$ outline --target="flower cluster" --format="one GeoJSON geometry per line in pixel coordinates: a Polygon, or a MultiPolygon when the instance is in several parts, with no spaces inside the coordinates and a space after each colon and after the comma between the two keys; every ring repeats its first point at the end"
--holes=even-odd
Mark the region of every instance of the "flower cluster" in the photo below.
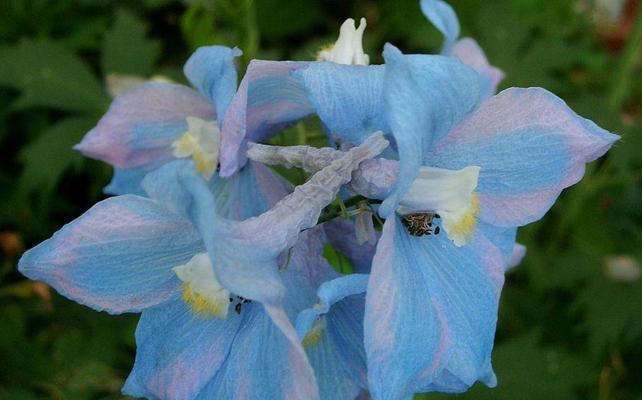
{"type": "Polygon", "coordinates": [[[491,387],[497,383],[490,361],[504,272],[519,263],[526,249],[515,242],[516,228],[542,218],[563,189],[581,180],[586,163],[602,156],[619,137],[576,115],[561,99],[541,88],[510,88],[495,94],[503,73],[489,63],[474,39],[459,39],[459,23],[452,7],[440,0],[421,0],[422,12],[445,36],[441,55],[405,54],[388,43],[383,50],[384,65],[370,65],[361,43],[367,22],[345,21],[335,44],[320,51],[317,62],[252,61],[238,87],[234,61],[241,50],[217,46],[199,48],[186,63],[184,73],[195,89],[172,83],[142,83],[117,97],[106,114],[75,148],[84,154],[113,165],[116,173],[105,192],[116,195],[101,202],[23,256],[18,267],[29,278],[44,281],[69,298],[93,308],[113,313],[142,312],[136,333],[137,357],[123,390],[127,395],[157,399],[350,399],[411,399],[416,392],[463,392],[478,380],[491,387]],[[274,146],[265,143],[287,126],[313,114],[321,120],[332,147],[274,146]],[[328,242],[351,260],[356,273],[344,275],[335,271],[322,255],[328,242]],[[311,178],[294,188],[265,165],[302,168],[311,178]],[[337,199],[344,211],[332,217],[329,205],[337,199]]]}

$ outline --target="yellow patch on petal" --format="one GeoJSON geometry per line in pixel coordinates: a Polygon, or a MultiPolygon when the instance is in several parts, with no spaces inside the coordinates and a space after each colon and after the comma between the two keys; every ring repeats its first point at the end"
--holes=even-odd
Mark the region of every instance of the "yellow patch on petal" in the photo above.
{"type": "Polygon", "coordinates": [[[182,299],[191,309],[194,313],[204,318],[217,317],[223,319],[225,319],[229,305],[229,300],[225,299],[223,300],[213,301],[204,295],[198,293],[193,290],[191,284],[188,282],[183,282],[182,299]]]}
{"type": "Polygon", "coordinates": [[[322,337],[323,331],[325,327],[325,320],[322,316],[322,318],[316,321],[313,326],[303,339],[302,344],[304,348],[307,348],[318,344],[322,337]]]}
{"type": "Polygon", "coordinates": [[[194,160],[196,169],[204,178],[209,180],[212,176],[215,169],[216,168],[215,159],[207,156],[204,152],[200,151],[196,151],[193,155],[194,160]]]}
{"type": "Polygon", "coordinates": [[[477,216],[480,211],[480,206],[477,194],[472,192],[470,200],[470,205],[466,211],[457,219],[449,223],[449,221],[444,221],[444,228],[449,237],[458,247],[468,243],[475,229],[477,221],[477,216]]]}

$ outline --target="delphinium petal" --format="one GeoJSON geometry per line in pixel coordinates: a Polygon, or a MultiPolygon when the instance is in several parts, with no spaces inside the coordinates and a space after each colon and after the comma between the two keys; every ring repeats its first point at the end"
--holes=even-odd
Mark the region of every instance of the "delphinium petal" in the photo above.
{"type": "Polygon", "coordinates": [[[444,36],[444,41],[442,49],[442,54],[449,54],[460,34],[460,26],[458,18],[451,6],[444,1],[440,0],[421,0],[420,3],[421,9],[424,14],[444,36]]]}
{"type": "Polygon", "coordinates": [[[327,128],[331,136],[337,136],[350,142],[355,145],[359,144],[374,131],[380,130],[389,133],[382,111],[383,107],[383,85],[384,65],[365,66],[345,65],[328,62],[313,63],[293,73],[301,82],[316,113],[327,128]]]}
{"type": "Polygon", "coordinates": [[[384,202],[378,213],[387,218],[397,207],[398,203],[416,177],[419,168],[423,163],[423,156],[430,148],[434,142],[438,141],[457,125],[463,118],[477,107],[482,97],[479,74],[454,59],[440,56],[418,55],[404,55],[394,46],[387,44],[384,50],[384,57],[386,61],[386,71],[384,84],[385,112],[396,141],[400,162],[399,178],[394,191],[384,202]]]}
{"type": "Polygon", "coordinates": [[[443,168],[453,169],[465,165],[476,165],[481,167],[478,188],[481,211],[479,217],[492,224],[502,226],[521,226],[540,219],[552,205],[562,190],[580,181],[585,169],[585,164],[603,155],[619,137],[604,130],[590,121],[578,116],[558,97],[541,88],[526,89],[510,88],[487,100],[471,116],[435,145],[424,157],[425,161],[443,168]]]}
{"type": "MultiPolygon", "coordinates": [[[[232,49],[222,46],[209,46],[198,48],[187,61],[184,67],[184,73],[192,85],[199,90],[200,93],[207,97],[214,106],[219,119],[223,118],[228,107],[236,91],[237,79],[237,74],[234,62],[235,58],[240,56],[243,53],[237,48],[232,49]]],[[[222,122],[219,120],[219,126],[222,122]]]]}
{"type": "Polygon", "coordinates": [[[247,308],[241,316],[230,312],[226,319],[196,317],[190,307],[179,298],[164,305],[144,310],[136,330],[136,338],[137,350],[135,363],[122,391],[128,395],[153,399],[193,399],[207,382],[211,380],[226,359],[236,335],[242,324],[247,308]]]}
{"type": "Polygon", "coordinates": [[[421,0],[421,10],[431,23],[440,30],[444,36],[444,40],[442,48],[442,54],[448,56],[456,57],[468,66],[472,68],[487,79],[482,83],[483,91],[487,97],[491,96],[496,93],[497,87],[504,76],[503,72],[499,69],[489,64],[488,60],[482,49],[474,39],[468,38],[463,38],[457,41],[460,31],[459,22],[456,14],[450,5],[441,0],[421,0]]]}
{"type": "Polygon", "coordinates": [[[174,214],[168,212],[158,203],[142,197],[127,195],[105,200],[97,204],[76,220],[66,225],[51,238],[25,253],[19,262],[19,270],[29,278],[47,282],[62,294],[76,301],[99,310],[105,310],[112,313],[135,312],[164,302],[170,299],[181,283],[170,268],[186,262],[196,253],[204,250],[199,234],[187,221],[174,214]]]}
{"type": "Polygon", "coordinates": [[[307,98],[302,86],[290,73],[309,64],[302,62],[283,62],[252,60],[244,76],[225,116],[222,131],[222,136],[220,160],[221,164],[221,176],[227,177],[232,175],[245,164],[245,147],[248,141],[262,141],[277,133],[289,124],[313,113],[313,109],[307,98]]]}
{"type": "Polygon", "coordinates": [[[148,171],[143,168],[119,168],[115,167],[112,178],[110,182],[102,191],[106,194],[112,195],[131,194],[145,196],[145,192],[141,186],[142,181],[148,171]]]}
{"type": "Polygon", "coordinates": [[[501,253],[478,231],[471,245],[457,248],[445,236],[423,237],[411,237],[396,216],[386,220],[373,263],[373,268],[367,294],[365,322],[365,344],[367,353],[370,390],[374,398],[411,399],[415,392],[430,391],[462,392],[479,379],[491,386],[496,383],[490,362],[497,312],[497,304],[503,278],[504,262],[501,253]]]}
{"type": "Polygon", "coordinates": [[[145,166],[157,166],[174,158],[171,145],[187,128],[186,118],[192,116],[213,121],[216,117],[215,110],[205,97],[192,89],[181,85],[161,83],[147,83],[136,87],[115,99],[108,111],[95,128],[91,130],[75,148],[87,156],[103,161],[120,168],[133,168],[145,166]]]}

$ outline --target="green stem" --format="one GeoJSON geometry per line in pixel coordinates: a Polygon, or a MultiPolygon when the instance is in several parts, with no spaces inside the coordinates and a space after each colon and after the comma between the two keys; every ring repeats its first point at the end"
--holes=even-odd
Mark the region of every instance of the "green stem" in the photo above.
{"type": "Polygon", "coordinates": [[[609,96],[609,104],[616,109],[620,109],[626,96],[629,85],[630,78],[639,58],[639,53],[642,46],[642,4],[638,8],[634,24],[625,48],[623,52],[621,60],[615,73],[614,83],[609,96]]]}

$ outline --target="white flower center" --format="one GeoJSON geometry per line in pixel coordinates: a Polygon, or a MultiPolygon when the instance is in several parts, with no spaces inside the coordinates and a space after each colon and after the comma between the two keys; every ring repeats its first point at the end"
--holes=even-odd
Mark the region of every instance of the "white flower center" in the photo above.
{"type": "Polygon", "coordinates": [[[366,22],[365,18],[361,18],[358,29],[356,28],[354,19],[348,18],[341,26],[339,36],[335,44],[327,48],[322,49],[317,56],[317,60],[322,61],[328,61],[341,64],[354,65],[369,65],[369,56],[364,53],[362,43],[363,34],[366,27],[366,22]]]}
{"type": "Polygon", "coordinates": [[[422,166],[419,170],[417,177],[400,203],[397,211],[401,216],[425,212],[437,214],[441,219],[443,229],[456,246],[462,246],[468,242],[476,226],[476,217],[479,212],[479,205],[475,191],[478,180],[480,168],[476,166],[469,166],[461,170],[455,171],[431,167],[422,166]]]}
{"type": "Polygon", "coordinates": [[[214,272],[208,253],[199,253],[185,264],[172,268],[177,276],[183,283],[183,291],[182,296],[185,303],[189,305],[194,312],[205,317],[214,316],[224,319],[227,315],[230,302],[230,292],[223,287],[218,281],[214,272]]]}
{"type": "Polygon", "coordinates": [[[195,117],[187,117],[188,130],[178,139],[172,143],[173,151],[173,155],[178,158],[192,157],[194,159],[197,171],[205,178],[209,180],[212,176],[217,166],[218,162],[220,142],[220,132],[218,127],[216,121],[208,121],[195,117]]]}

